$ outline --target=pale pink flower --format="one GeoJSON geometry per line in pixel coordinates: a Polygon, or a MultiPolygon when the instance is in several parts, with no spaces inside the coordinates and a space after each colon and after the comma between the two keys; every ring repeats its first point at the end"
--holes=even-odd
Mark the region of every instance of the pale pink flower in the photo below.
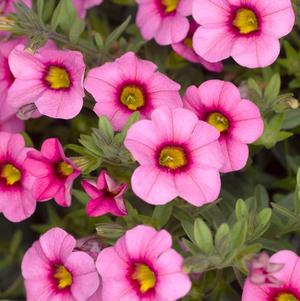
{"type": "Polygon", "coordinates": [[[13,222],[20,222],[31,216],[35,210],[36,206],[36,201],[31,192],[34,179],[26,170],[24,167],[24,161],[26,158],[27,154],[30,149],[25,147],[25,143],[23,137],[19,134],[13,134],[2,132],[0,132],[0,212],[2,212],[7,219],[13,222]]]}
{"type": "Polygon", "coordinates": [[[193,7],[193,16],[197,22],[201,25],[194,35],[194,48],[197,53],[206,60],[210,62],[218,62],[231,56],[240,65],[251,68],[264,67],[272,64],[278,56],[280,51],[280,46],[279,39],[289,33],[292,29],[295,22],[295,15],[293,11],[291,0],[212,0],[195,0],[193,7]]]}
{"type": "Polygon", "coordinates": [[[104,170],[101,171],[96,183],[92,181],[84,180],[81,183],[83,187],[86,192],[91,198],[87,205],[87,215],[90,217],[95,217],[104,215],[110,213],[116,216],[122,216],[127,215],[127,211],[126,207],[124,203],[124,194],[127,189],[128,184],[117,184],[104,170]]]}
{"type": "Polygon", "coordinates": [[[270,258],[269,262],[269,268],[273,269],[275,266],[275,271],[273,271],[272,276],[278,280],[277,285],[268,283],[262,284],[256,284],[251,281],[249,277],[246,280],[243,290],[242,301],[300,301],[300,284],[299,280],[300,274],[300,260],[298,256],[293,252],[288,250],[283,250],[276,253],[270,258]],[[282,268],[278,269],[279,265],[282,268]]]}
{"type": "Polygon", "coordinates": [[[194,34],[196,30],[199,26],[194,20],[190,20],[190,28],[187,37],[182,41],[178,43],[174,44],[171,45],[173,50],[179,55],[185,59],[190,62],[199,64],[209,71],[219,73],[223,71],[223,66],[222,62],[212,63],[209,62],[205,60],[196,53],[193,48],[193,43],[192,39],[194,34]]]}
{"type": "Polygon", "coordinates": [[[76,250],[82,251],[88,253],[95,261],[97,258],[99,253],[100,253],[102,246],[100,239],[100,237],[96,235],[92,236],[84,237],[76,241],[76,250]]]}
{"type": "Polygon", "coordinates": [[[80,171],[71,160],[66,157],[61,144],[57,138],[50,138],[43,142],[40,152],[36,150],[29,152],[24,164],[27,171],[36,177],[32,189],[33,196],[39,201],[46,201],[53,198],[60,206],[67,207],[71,206],[71,192],[73,181],[80,175],[80,171]]]}
{"type": "Polygon", "coordinates": [[[220,133],[219,141],[225,158],[225,163],[221,169],[221,172],[228,172],[242,169],[246,165],[249,154],[249,150],[247,144],[251,143],[258,139],[263,134],[264,125],[258,108],[253,102],[241,98],[238,88],[231,83],[218,80],[210,80],[205,82],[197,88],[195,85],[188,88],[184,97],[184,106],[196,113],[200,120],[203,120],[214,126],[220,133]]]}
{"type": "Polygon", "coordinates": [[[27,301],[81,301],[86,300],[95,293],[99,286],[100,281],[96,269],[94,260],[89,255],[84,252],[74,250],[76,243],[75,238],[60,228],[53,228],[40,237],[25,254],[22,263],[22,272],[25,282],[27,301]]]}
{"type": "Polygon", "coordinates": [[[19,45],[10,53],[9,60],[9,65],[12,73],[15,79],[9,90],[7,100],[10,105],[19,108],[27,104],[34,103],[41,114],[55,118],[69,119],[74,117],[79,114],[83,104],[84,89],[83,88],[83,78],[85,70],[85,66],[82,54],[76,51],[62,50],[54,50],[46,48],[40,49],[36,54],[32,54],[26,51],[23,46],[19,45]]]}
{"type": "Polygon", "coordinates": [[[189,24],[187,16],[191,15],[192,11],[192,0],[136,0],[138,6],[138,10],[136,20],[137,25],[139,28],[144,39],[147,40],[154,38],[157,43],[161,45],[168,45],[180,42],[186,37],[189,29],[189,24]]]}
{"type": "Polygon", "coordinates": [[[75,7],[79,16],[82,18],[83,18],[86,16],[87,10],[95,6],[99,5],[104,1],[102,0],[72,0],[73,4],[75,7]]]}
{"type": "Polygon", "coordinates": [[[195,206],[200,206],[213,201],[218,197],[220,190],[220,178],[219,169],[224,165],[224,160],[219,143],[218,144],[219,133],[214,127],[205,122],[199,120],[195,114],[189,110],[180,108],[172,109],[165,107],[160,107],[153,112],[151,116],[151,120],[144,120],[136,122],[129,130],[124,144],[141,166],[137,168],[134,172],[131,180],[132,188],[135,194],[148,203],[157,205],[167,203],[179,196],[195,206]]]}
{"type": "Polygon", "coordinates": [[[102,279],[103,288],[102,293],[103,300],[116,301],[124,300],[137,301],[151,301],[155,300],[172,301],[178,300],[186,295],[189,291],[191,287],[191,281],[182,269],[183,260],[180,254],[175,251],[172,247],[172,239],[170,234],[166,230],[157,231],[153,228],[148,226],[138,226],[128,231],[125,235],[118,240],[114,246],[102,250],[97,260],[96,265],[102,279]]]}
{"type": "Polygon", "coordinates": [[[249,275],[248,277],[250,281],[254,284],[259,285],[265,285],[267,284],[273,286],[277,286],[282,283],[273,275],[278,272],[283,268],[284,264],[274,263],[270,261],[270,257],[269,256],[266,252],[262,252],[262,253],[258,255],[253,257],[249,265],[249,275]]]}
{"type": "Polygon", "coordinates": [[[93,69],[89,72],[85,81],[85,89],[93,95],[97,103],[94,109],[98,116],[107,116],[116,130],[120,130],[125,124],[131,114],[135,111],[139,111],[142,118],[149,118],[153,110],[161,105],[165,105],[173,108],[182,106],[182,102],[179,93],[180,85],[176,83],[164,75],[157,71],[157,66],[149,61],[138,59],[133,52],[128,52],[115,61],[93,69]]]}

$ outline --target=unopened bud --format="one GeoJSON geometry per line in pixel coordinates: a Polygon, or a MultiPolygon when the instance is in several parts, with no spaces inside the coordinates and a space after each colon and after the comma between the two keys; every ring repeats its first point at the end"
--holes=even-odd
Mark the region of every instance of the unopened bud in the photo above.
{"type": "Polygon", "coordinates": [[[0,31],[12,31],[13,28],[15,24],[15,21],[12,19],[8,17],[4,16],[0,16],[0,31]]]}
{"type": "Polygon", "coordinates": [[[295,109],[294,110],[299,108],[299,101],[295,98],[290,98],[287,102],[287,103],[291,109],[295,109]]]}

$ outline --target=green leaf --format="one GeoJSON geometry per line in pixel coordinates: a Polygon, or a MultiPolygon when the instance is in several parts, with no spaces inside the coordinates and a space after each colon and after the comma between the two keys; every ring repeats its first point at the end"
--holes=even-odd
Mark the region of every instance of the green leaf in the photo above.
{"type": "Polygon", "coordinates": [[[264,92],[264,98],[267,103],[271,103],[276,99],[279,94],[281,85],[281,79],[279,74],[277,73],[273,75],[268,83],[264,92]]]}
{"type": "Polygon", "coordinates": [[[300,213],[300,168],[298,168],[296,180],[297,182],[296,192],[295,203],[295,211],[298,216],[300,213]]]}
{"type": "Polygon", "coordinates": [[[173,205],[171,202],[167,204],[162,206],[156,206],[154,209],[152,216],[156,221],[157,223],[158,229],[160,229],[166,225],[170,218],[172,214],[173,209],[173,205]]]}
{"type": "Polygon", "coordinates": [[[268,207],[269,205],[269,198],[268,193],[264,186],[260,185],[257,185],[255,188],[255,196],[257,203],[257,205],[258,209],[262,209],[268,207]]]}
{"type": "Polygon", "coordinates": [[[236,203],[235,210],[236,216],[238,220],[244,220],[248,218],[249,212],[248,208],[245,202],[241,199],[239,199],[236,203]]]}
{"type": "Polygon", "coordinates": [[[72,0],[60,0],[60,1],[54,11],[51,22],[51,27],[55,32],[58,26],[60,26],[64,32],[68,32],[70,31],[77,16],[76,10],[75,9],[71,1],[72,0]]]}
{"type": "Polygon", "coordinates": [[[198,218],[195,220],[194,227],[194,234],[195,242],[198,247],[202,251],[206,254],[212,254],[213,250],[214,250],[213,237],[211,231],[207,225],[202,219],[198,218]]]}
{"type": "Polygon", "coordinates": [[[294,213],[288,209],[282,206],[275,203],[272,203],[272,207],[279,213],[289,219],[289,221],[294,221],[292,222],[300,223],[300,221],[299,216],[298,216],[294,213]]]}
{"type": "Polygon", "coordinates": [[[82,20],[78,18],[77,17],[74,21],[69,33],[69,38],[72,43],[77,43],[80,37],[80,36],[83,32],[85,28],[85,22],[82,20]]]}
{"type": "Polygon", "coordinates": [[[84,192],[80,190],[74,189],[72,189],[72,195],[79,201],[84,205],[86,205],[89,199],[89,196],[84,192]]]}
{"type": "Polygon", "coordinates": [[[40,19],[41,20],[43,20],[43,16],[44,4],[44,0],[37,0],[37,12],[40,19]]]}
{"type": "Polygon", "coordinates": [[[183,229],[188,237],[189,237],[191,241],[195,242],[194,235],[194,225],[189,221],[183,221],[185,220],[181,221],[181,226],[182,224],[183,229]]]}
{"type": "Polygon", "coordinates": [[[105,43],[105,47],[107,50],[110,49],[112,44],[120,38],[120,37],[124,32],[129,24],[131,20],[131,16],[129,16],[125,21],[110,34],[107,38],[105,43]]]}
{"type": "Polygon", "coordinates": [[[99,118],[99,122],[98,123],[99,129],[104,135],[107,139],[106,138],[108,144],[112,143],[114,136],[114,131],[112,126],[109,120],[106,116],[103,116],[99,118]]]}
{"type": "Polygon", "coordinates": [[[240,247],[245,243],[247,235],[248,226],[246,222],[244,221],[239,221],[237,222],[236,222],[231,230],[232,243],[232,247],[233,249],[237,249],[240,247]]]}
{"type": "Polygon", "coordinates": [[[224,223],[218,228],[215,237],[215,246],[217,250],[221,255],[225,256],[230,247],[231,242],[230,231],[228,224],[224,223]]]}

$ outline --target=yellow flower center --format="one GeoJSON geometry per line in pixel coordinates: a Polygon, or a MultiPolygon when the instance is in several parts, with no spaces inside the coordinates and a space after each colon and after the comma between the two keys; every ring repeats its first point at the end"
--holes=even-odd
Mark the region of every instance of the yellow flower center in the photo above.
{"type": "Polygon", "coordinates": [[[46,76],[45,79],[49,84],[52,89],[60,89],[69,88],[70,86],[70,78],[68,73],[65,69],[61,67],[51,66],[48,71],[46,76]]]}
{"type": "Polygon", "coordinates": [[[183,167],[187,164],[187,160],[186,155],[184,150],[180,147],[179,147],[168,146],[163,148],[160,152],[159,157],[159,164],[164,167],[174,170],[178,168],[183,167]]]}
{"type": "Polygon", "coordinates": [[[59,265],[56,269],[55,273],[53,275],[54,279],[57,280],[57,287],[60,289],[64,289],[71,286],[73,281],[71,273],[62,265],[59,265]]]}
{"type": "Polygon", "coordinates": [[[229,129],[229,123],[227,118],[223,115],[221,113],[215,112],[216,113],[212,113],[208,116],[207,121],[210,125],[214,126],[219,132],[223,132],[229,129]]]}
{"type": "Polygon", "coordinates": [[[242,8],[237,10],[235,18],[233,21],[233,25],[237,28],[241,34],[247,34],[255,31],[258,30],[258,20],[256,15],[252,10],[244,8],[242,8]]]}
{"type": "Polygon", "coordinates": [[[160,0],[162,1],[162,5],[163,5],[165,9],[165,13],[170,13],[174,12],[177,8],[179,0],[160,0]]]}
{"type": "Polygon", "coordinates": [[[280,293],[275,299],[274,301],[299,301],[299,299],[292,294],[288,293],[280,293]]]}
{"type": "Polygon", "coordinates": [[[61,162],[60,164],[59,162],[57,169],[60,174],[64,176],[68,176],[72,174],[74,170],[72,166],[69,164],[65,162],[61,162]]]}
{"type": "Polygon", "coordinates": [[[191,49],[193,49],[193,43],[191,38],[186,38],[184,41],[184,45],[191,49]]]}
{"type": "Polygon", "coordinates": [[[20,170],[15,167],[14,165],[10,164],[6,164],[2,167],[1,174],[1,178],[5,179],[6,180],[6,184],[11,186],[19,182],[20,181],[22,176],[20,170]]]}
{"type": "Polygon", "coordinates": [[[123,104],[129,109],[133,111],[134,111],[144,106],[145,104],[145,99],[143,91],[140,87],[133,85],[127,85],[122,89],[121,96],[121,103],[123,104]]]}
{"type": "Polygon", "coordinates": [[[131,277],[132,277],[132,279],[138,282],[140,291],[141,293],[145,293],[155,287],[156,282],[156,278],[155,274],[147,265],[143,264],[136,264],[135,267],[134,271],[131,277]]]}

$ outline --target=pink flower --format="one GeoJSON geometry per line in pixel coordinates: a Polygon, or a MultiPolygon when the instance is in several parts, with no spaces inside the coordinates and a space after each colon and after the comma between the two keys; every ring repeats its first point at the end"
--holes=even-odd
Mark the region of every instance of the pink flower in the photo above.
{"type": "Polygon", "coordinates": [[[171,45],[173,50],[179,55],[188,61],[195,63],[200,64],[205,68],[210,71],[219,73],[223,71],[223,65],[221,62],[213,63],[208,62],[198,55],[196,53],[193,48],[193,43],[192,39],[194,34],[196,30],[199,26],[194,20],[190,21],[190,27],[189,32],[186,38],[182,41],[178,43],[174,44],[171,45]]]}
{"type": "Polygon", "coordinates": [[[95,217],[104,215],[110,213],[116,216],[122,216],[127,215],[127,211],[124,202],[124,194],[127,189],[127,184],[116,184],[112,178],[108,175],[106,171],[101,171],[96,184],[92,181],[84,180],[81,182],[83,187],[86,192],[91,198],[87,205],[87,215],[90,217],[95,217]]]}
{"type": "MultiPolygon", "coordinates": [[[[10,13],[15,12],[14,3],[17,3],[21,1],[17,0],[1,0],[0,5],[0,13],[6,15],[10,13]]],[[[32,1],[30,0],[23,0],[23,3],[30,7],[32,6],[32,1]]]]}
{"type": "Polygon", "coordinates": [[[294,252],[286,250],[282,250],[273,255],[270,259],[270,263],[278,265],[284,265],[283,268],[272,274],[281,282],[277,286],[271,285],[268,283],[262,285],[258,285],[251,282],[249,278],[246,280],[243,291],[242,301],[283,301],[296,301],[300,300],[300,284],[299,280],[300,270],[300,261],[298,256],[294,252]]]}
{"type": "Polygon", "coordinates": [[[137,301],[150,301],[154,300],[173,301],[178,300],[189,292],[191,286],[191,282],[188,277],[182,270],[182,259],[181,255],[171,248],[172,244],[172,239],[170,234],[166,230],[157,231],[153,228],[148,226],[138,226],[128,231],[125,235],[118,240],[114,246],[102,250],[97,260],[96,265],[102,279],[103,289],[102,293],[103,300],[116,301],[124,300],[137,301]]]}
{"type": "Polygon", "coordinates": [[[20,132],[24,130],[24,122],[14,115],[12,116],[3,116],[1,110],[0,112],[0,132],[21,133],[20,132]]]}
{"type": "Polygon", "coordinates": [[[87,253],[88,254],[95,260],[97,259],[99,253],[100,253],[102,246],[102,244],[99,236],[95,235],[96,236],[92,236],[84,237],[76,241],[76,250],[82,251],[87,253]]]}
{"type": "Polygon", "coordinates": [[[32,195],[31,191],[34,178],[28,173],[24,167],[24,161],[30,149],[25,147],[25,143],[23,137],[19,134],[13,134],[2,132],[0,132],[0,208],[0,212],[2,212],[7,219],[13,222],[20,222],[32,215],[36,207],[36,201],[32,195]]]}
{"type": "Polygon", "coordinates": [[[24,44],[24,39],[19,38],[17,39],[13,39],[9,41],[0,41],[0,97],[1,115],[4,117],[0,119],[5,119],[14,116],[18,109],[13,107],[7,103],[7,97],[8,91],[14,81],[14,77],[9,68],[8,58],[11,52],[18,44],[24,44]]]}
{"type": "Polygon", "coordinates": [[[138,5],[138,9],[136,21],[137,25],[140,29],[142,35],[145,40],[151,40],[153,37],[157,43],[161,45],[168,45],[180,42],[186,37],[189,29],[189,23],[187,18],[192,12],[192,0],[136,0],[138,5]]]}
{"type": "Polygon", "coordinates": [[[20,107],[34,102],[39,112],[47,116],[55,118],[71,119],[79,113],[83,104],[84,89],[83,88],[83,78],[85,70],[82,54],[76,51],[62,50],[51,50],[47,48],[40,49],[38,53],[32,54],[28,53],[21,44],[15,48],[11,53],[9,57],[9,64],[12,74],[16,78],[9,90],[7,99],[8,103],[15,107],[20,107]]]}
{"type": "Polygon", "coordinates": [[[220,133],[219,141],[221,145],[222,151],[225,157],[225,163],[221,169],[221,172],[228,172],[242,169],[246,164],[249,155],[248,144],[253,142],[260,137],[263,132],[264,125],[258,107],[250,101],[245,99],[241,99],[240,93],[237,87],[230,83],[218,80],[209,80],[202,84],[199,88],[192,86],[188,88],[184,97],[184,106],[197,114],[200,120],[203,120],[214,126],[220,133]]]}
{"type": "Polygon", "coordinates": [[[269,255],[265,252],[264,252],[255,257],[251,260],[249,267],[249,279],[253,284],[260,285],[267,284],[270,286],[277,286],[282,283],[275,277],[274,278],[274,274],[278,272],[283,268],[284,264],[275,263],[270,261],[269,255]]]}
{"type": "Polygon", "coordinates": [[[164,105],[171,107],[182,107],[182,102],[179,93],[180,85],[176,83],[164,75],[157,71],[157,66],[148,61],[138,59],[133,52],[128,52],[112,63],[107,63],[100,67],[92,69],[88,74],[85,83],[86,90],[92,94],[97,102],[94,111],[100,116],[104,115],[108,117],[116,130],[120,130],[134,111],[139,111],[142,118],[146,118],[150,117],[152,111],[159,106],[164,105]]]}
{"type": "Polygon", "coordinates": [[[79,169],[75,166],[73,162],[65,156],[62,146],[57,138],[50,138],[43,142],[40,152],[35,150],[29,152],[25,161],[25,167],[27,171],[36,177],[32,189],[33,196],[39,201],[46,201],[53,198],[60,206],[67,207],[71,205],[71,190],[73,182],[79,175],[80,173],[79,169]]]}
{"type": "Polygon", "coordinates": [[[27,296],[26,301],[33,301],[41,300],[46,301],[60,301],[64,300],[71,301],[81,301],[86,300],[95,292],[99,285],[99,277],[96,270],[94,261],[89,255],[84,252],[78,251],[73,251],[75,247],[76,241],[73,237],[60,228],[53,228],[40,237],[25,254],[22,263],[22,274],[25,280],[25,284],[27,296]]]}
{"type": "Polygon", "coordinates": [[[78,13],[81,18],[84,18],[86,15],[87,10],[95,6],[99,5],[104,1],[102,0],[72,0],[73,4],[75,7],[78,13]]]}
{"type": "Polygon", "coordinates": [[[280,51],[279,39],[290,32],[295,22],[295,17],[290,0],[225,0],[195,0],[193,8],[193,16],[197,22],[201,25],[194,35],[194,47],[196,52],[207,61],[212,62],[217,62],[232,56],[237,63],[243,66],[251,68],[261,67],[265,67],[272,64],[278,56],[280,51]]]}
{"type": "Polygon", "coordinates": [[[167,203],[179,196],[196,206],[200,206],[213,201],[218,197],[220,190],[220,179],[219,170],[222,166],[224,161],[218,141],[219,135],[218,131],[212,126],[203,121],[199,121],[196,115],[192,112],[183,108],[170,109],[166,107],[160,107],[153,112],[150,120],[137,121],[129,130],[124,144],[141,166],[136,169],[131,180],[133,190],[135,194],[148,203],[157,205],[167,203]]]}

